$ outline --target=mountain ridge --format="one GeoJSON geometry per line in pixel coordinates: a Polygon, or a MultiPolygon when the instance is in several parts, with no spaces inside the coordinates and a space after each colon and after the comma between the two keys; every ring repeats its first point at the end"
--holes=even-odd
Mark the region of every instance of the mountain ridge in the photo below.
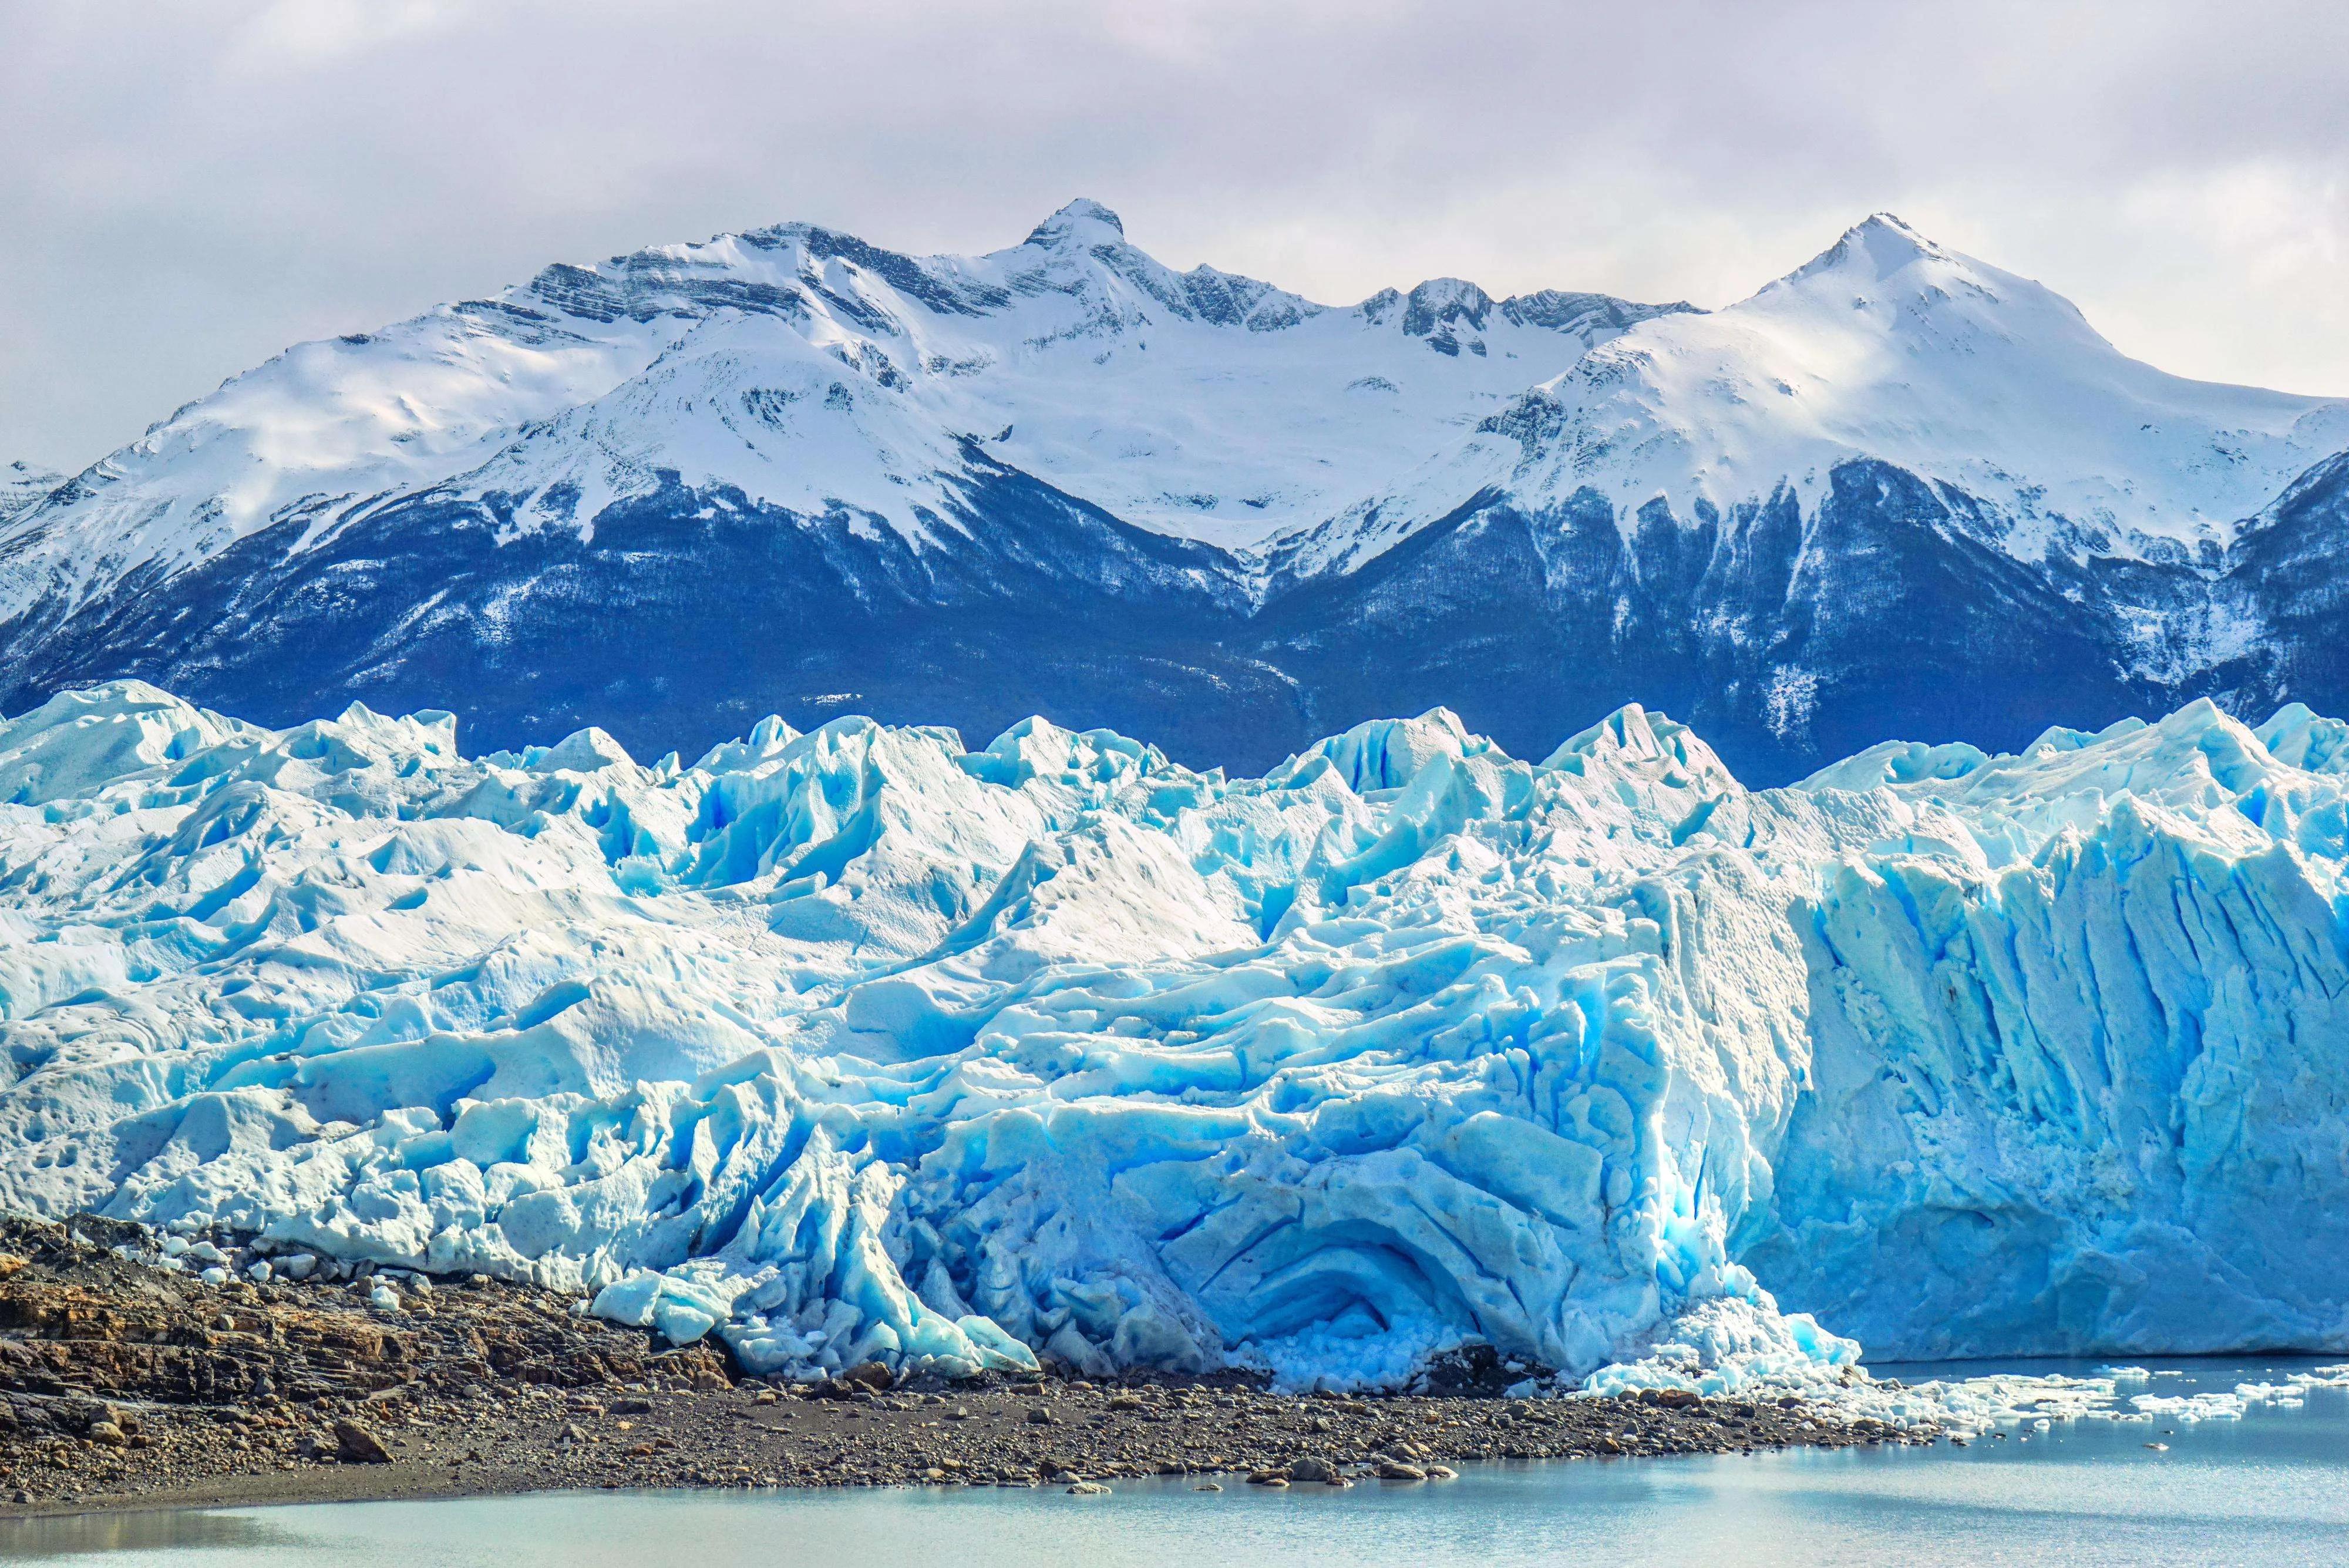
{"type": "Polygon", "coordinates": [[[27,510],[65,483],[66,475],[16,459],[0,469],[0,525],[19,513],[27,510]]]}
{"type": "Polygon", "coordinates": [[[550,267],[500,296],[285,351],[0,523],[1,711],[87,680],[135,674],[264,721],[359,696],[380,707],[472,692],[488,738],[598,722],[640,750],[692,749],[773,708],[802,723],[846,696],[896,722],[1007,722],[1028,712],[1164,736],[1187,761],[1262,768],[1311,736],[1375,715],[1448,704],[1511,747],[1539,748],[1629,698],[1689,715],[1754,777],[1785,778],[1892,736],[2016,746],[2062,711],[2101,722],[2206,695],[2235,707],[2349,706],[2331,592],[2349,403],[2182,380],[2121,356],[2062,297],[1877,214],[1748,298],[1713,312],[1554,290],[1502,298],[1450,277],[1334,307],[1208,265],[1177,273],[1130,244],[1114,212],[1081,199],[986,255],[913,257],[803,223],[550,267]]]}

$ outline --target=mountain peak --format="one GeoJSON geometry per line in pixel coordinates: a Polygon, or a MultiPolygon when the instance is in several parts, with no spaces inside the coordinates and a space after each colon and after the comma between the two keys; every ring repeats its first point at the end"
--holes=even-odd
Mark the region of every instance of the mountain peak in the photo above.
{"type": "Polygon", "coordinates": [[[1033,229],[1024,243],[1030,245],[1091,244],[1123,243],[1125,237],[1122,221],[1116,213],[1095,200],[1081,197],[1067,203],[1033,229]]]}
{"type": "Polygon", "coordinates": [[[1875,241],[1899,243],[1922,253],[1939,254],[1940,247],[1913,225],[1889,211],[1878,211],[1847,231],[1847,234],[1862,235],[1875,241]]]}
{"type": "Polygon", "coordinates": [[[1787,281],[1808,278],[1832,272],[1859,272],[1877,278],[1886,278],[1920,261],[1950,262],[1959,258],[1890,212],[1878,212],[1847,229],[1833,245],[1788,276],[1787,281]]]}
{"type": "Polygon", "coordinates": [[[1402,329],[1408,337],[1425,337],[1454,322],[1464,320],[1472,330],[1481,331],[1485,327],[1487,314],[1494,302],[1482,287],[1465,280],[1447,276],[1423,281],[1408,294],[1402,329]]]}
{"type": "Polygon", "coordinates": [[[64,483],[64,475],[18,460],[0,468],[0,520],[5,520],[29,508],[64,483]]]}

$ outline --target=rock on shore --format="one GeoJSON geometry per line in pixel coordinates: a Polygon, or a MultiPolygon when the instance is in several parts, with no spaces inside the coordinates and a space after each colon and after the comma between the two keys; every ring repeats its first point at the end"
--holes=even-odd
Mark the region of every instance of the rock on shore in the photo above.
{"type": "Polygon", "coordinates": [[[484,1278],[411,1283],[389,1308],[347,1283],[240,1278],[214,1283],[130,1261],[131,1229],[83,1216],[64,1226],[0,1218],[0,1511],[471,1494],[577,1487],[1053,1485],[1081,1490],[1146,1476],[1247,1476],[1267,1485],[1438,1481],[1464,1461],[1716,1452],[1930,1439],[1797,1400],[1703,1400],[1673,1389],[1604,1398],[1510,1399],[1468,1373],[1449,1394],[1369,1398],[1281,1395],[1235,1376],[1105,1382],[1058,1377],[900,1380],[877,1362],[805,1387],[751,1379],[709,1345],[664,1350],[653,1335],[583,1315],[578,1298],[484,1278]]]}

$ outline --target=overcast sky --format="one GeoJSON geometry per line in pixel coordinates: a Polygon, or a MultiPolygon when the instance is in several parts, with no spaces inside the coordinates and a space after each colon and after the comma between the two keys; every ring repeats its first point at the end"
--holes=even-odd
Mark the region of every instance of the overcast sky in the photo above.
{"type": "Polygon", "coordinates": [[[1871,210],[1891,209],[1941,242],[2057,287],[2124,349],[2179,373],[2349,395],[2349,5],[2323,4],[1638,4],[1120,3],[502,4],[495,0],[183,0],[152,5],[0,0],[0,454],[74,469],[291,341],[367,327],[526,277],[543,265],[792,218],[822,222],[912,252],[998,249],[1076,193],[1117,208],[1133,242],[1178,267],[1207,260],[1336,304],[1441,274],[1472,277],[1496,294],[1553,286],[1721,306],[1801,263],[1871,210]]]}

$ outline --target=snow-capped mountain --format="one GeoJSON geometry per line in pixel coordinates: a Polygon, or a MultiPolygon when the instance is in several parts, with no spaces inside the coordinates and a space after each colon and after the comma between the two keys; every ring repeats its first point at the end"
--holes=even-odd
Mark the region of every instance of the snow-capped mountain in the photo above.
{"type": "Polygon", "coordinates": [[[1073,202],[1013,247],[978,257],[911,257],[802,224],[552,269],[505,295],[285,354],[199,400],[0,526],[0,711],[88,679],[137,673],[253,717],[283,721],[353,696],[395,709],[465,694],[475,732],[493,742],[592,721],[645,749],[703,745],[774,707],[805,723],[844,710],[989,732],[1030,712],[1155,734],[1188,760],[1257,767],[1360,717],[1450,704],[1507,744],[1532,752],[1629,697],[1689,714],[1756,777],[1787,777],[1894,733],[2014,746],[2054,716],[2101,722],[2206,694],[2245,712],[2292,697],[2349,708],[2349,667],[2333,617],[2349,404],[2181,380],[2122,357],[2058,296],[1877,216],[1753,298],[1712,313],[1551,291],[1504,299],[1449,279],[1334,308],[1206,266],[1179,274],[1133,246],[1106,208],[1073,202]]]}
{"type": "Polygon", "coordinates": [[[2,608],[150,561],[184,568],[260,530],[303,521],[307,543],[420,492],[507,503],[515,528],[569,527],[585,534],[613,504],[657,493],[667,471],[694,491],[723,490],[802,514],[855,514],[918,539],[945,529],[975,462],[1017,467],[1128,522],[1165,534],[1241,545],[1326,518],[1389,485],[1527,385],[1661,308],[1555,292],[1495,302],[1472,285],[1444,278],[1336,311],[1210,267],[1174,273],[1127,243],[1116,214],[1083,200],[1057,212],[1017,247],[977,258],[901,256],[802,223],[618,256],[592,268],[559,265],[494,300],[452,305],[378,332],[301,346],[191,405],[83,476],[75,525],[12,564],[2,608]],[[100,537],[109,546],[98,570],[78,546],[100,537]]]}
{"type": "Polygon", "coordinates": [[[1454,450],[1355,511],[1283,545],[1299,570],[1348,566],[1489,489],[1528,509],[1558,507],[1588,491],[1605,498],[1625,526],[1659,502],[1678,518],[1759,509],[1785,489],[1805,514],[1816,514],[1839,465],[1868,460],[1899,468],[1978,511],[1977,528],[2008,553],[2032,561],[2065,547],[2102,556],[2178,560],[2231,545],[2241,524],[2314,462],[2349,447],[2349,403],[2185,380],[2127,358],[2095,332],[2075,306],[2042,286],[1941,248],[1887,213],[1857,225],[1815,261],[1729,308],[1658,322],[1516,397],[1454,450]]]}

